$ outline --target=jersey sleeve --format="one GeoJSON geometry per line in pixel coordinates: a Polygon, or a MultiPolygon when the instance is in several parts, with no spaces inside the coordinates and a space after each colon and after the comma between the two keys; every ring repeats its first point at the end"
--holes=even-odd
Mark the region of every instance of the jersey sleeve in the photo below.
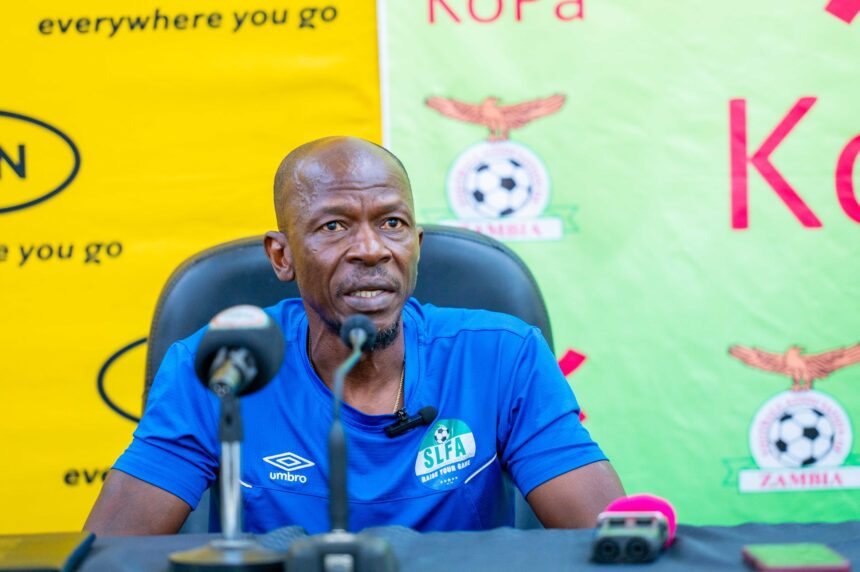
{"type": "Polygon", "coordinates": [[[577,468],[607,458],[579,421],[580,408],[549,347],[537,329],[531,328],[513,362],[508,386],[500,391],[500,411],[498,437],[501,461],[524,496],[541,484],[555,477],[577,468]]]}
{"type": "Polygon", "coordinates": [[[152,385],[144,414],[135,431],[132,443],[113,465],[113,469],[119,470],[176,495],[192,507],[196,507],[202,494],[216,477],[218,467],[219,447],[217,439],[218,413],[217,399],[198,381],[194,372],[192,355],[183,342],[177,342],[169,348],[152,385]]]}

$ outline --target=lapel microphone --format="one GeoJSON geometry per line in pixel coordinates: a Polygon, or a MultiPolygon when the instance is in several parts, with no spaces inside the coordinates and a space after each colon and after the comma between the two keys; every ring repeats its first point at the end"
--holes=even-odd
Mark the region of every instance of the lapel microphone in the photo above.
{"type": "Polygon", "coordinates": [[[396,413],[398,420],[383,429],[387,437],[394,438],[423,425],[430,425],[437,415],[437,411],[435,407],[431,406],[425,406],[415,415],[409,416],[405,408],[398,410],[396,413]]]}

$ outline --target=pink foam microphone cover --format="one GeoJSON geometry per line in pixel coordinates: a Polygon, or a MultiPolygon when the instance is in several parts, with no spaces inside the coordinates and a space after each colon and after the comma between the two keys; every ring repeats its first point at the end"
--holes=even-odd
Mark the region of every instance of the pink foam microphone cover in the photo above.
{"type": "Polygon", "coordinates": [[[609,504],[604,512],[640,512],[644,511],[655,512],[659,512],[665,516],[668,526],[668,536],[664,546],[668,547],[674,540],[676,528],[676,516],[674,508],[666,499],[648,494],[637,494],[618,499],[609,504]]]}

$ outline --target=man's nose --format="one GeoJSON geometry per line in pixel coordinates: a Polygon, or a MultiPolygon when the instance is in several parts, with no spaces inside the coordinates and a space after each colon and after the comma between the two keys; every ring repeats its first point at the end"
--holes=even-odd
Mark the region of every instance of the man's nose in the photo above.
{"type": "Polygon", "coordinates": [[[349,251],[349,258],[351,261],[360,262],[366,265],[371,266],[388,261],[391,257],[391,253],[379,232],[369,224],[365,224],[358,227],[349,251]]]}

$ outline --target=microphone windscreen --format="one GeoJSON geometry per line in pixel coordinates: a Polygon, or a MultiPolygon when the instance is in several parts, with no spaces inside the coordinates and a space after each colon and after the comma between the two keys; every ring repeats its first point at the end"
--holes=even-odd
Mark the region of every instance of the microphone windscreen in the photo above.
{"type": "Polygon", "coordinates": [[[255,392],[267,384],[276,374],[283,360],[285,345],[283,334],[275,322],[259,307],[248,305],[240,305],[223,310],[212,319],[206,332],[201,340],[195,359],[195,371],[199,379],[208,386],[211,364],[218,351],[222,348],[235,349],[244,348],[252,355],[258,373],[236,392],[241,395],[255,392]]]}
{"type": "Polygon", "coordinates": [[[343,323],[340,330],[340,336],[343,343],[348,347],[352,349],[352,343],[350,334],[355,330],[362,330],[365,334],[365,340],[361,347],[361,351],[367,351],[374,343],[377,333],[376,327],[371,320],[364,315],[360,314],[355,314],[348,317],[343,323]]]}
{"type": "Polygon", "coordinates": [[[608,505],[604,512],[659,512],[666,518],[668,527],[668,534],[667,539],[664,545],[668,547],[674,540],[676,528],[676,516],[674,508],[667,500],[657,496],[648,494],[637,494],[617,499],[608,505]]]}
{"type": "Polygon", "coordinates": [[[420,409],[418,413],[422,420],[423,424],[428,425],[435,419],[437,415],[437,411],[435,407],[431,406],[426,406],[420,409]]]}

